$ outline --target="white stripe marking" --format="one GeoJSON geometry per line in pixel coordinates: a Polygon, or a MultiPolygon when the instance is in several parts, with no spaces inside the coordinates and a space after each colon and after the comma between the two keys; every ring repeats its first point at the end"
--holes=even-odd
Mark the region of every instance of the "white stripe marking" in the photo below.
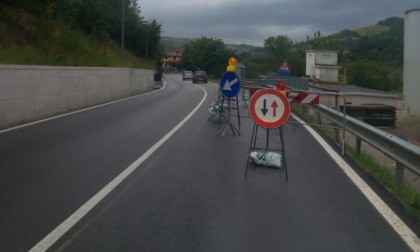
{"type": "Polygon", "coordinates": [[[46,251],[71,228],[77,223],[101,201],[143,163],[148,158],[183,126],[196,112],[204,102],[207,96],[207,92],[203,88],[199,86],[204,92],[204,96],[198,105],[177,125],[161,139],[157,142],[139,158],[108,184],[70,216],[39,242],[30,250],[31,252],[46,251]]]}
{"type": "Polygon", "coordinates": [[[309,104],[318,96],[315,94],[310,94],[304,98],[301,102],[301,103],[305,103],[309,104]]]}
{"type": "MultiPolygon", "coordinates": [[[[338,165],[356,186],[365,196],[372,204],[377,210],[399,235],[413,251],[420,251],[420,239],[416,235],[389,207],[354,171],[325,141],[317,132],[307,125],[303,124],[302,126],[306,128],[309,132],[321,145],[338,165]]],[[[292,114],[292,117],[296,119],[298,122],[302,123],[302,120],[296,116],[292,114]]]]}

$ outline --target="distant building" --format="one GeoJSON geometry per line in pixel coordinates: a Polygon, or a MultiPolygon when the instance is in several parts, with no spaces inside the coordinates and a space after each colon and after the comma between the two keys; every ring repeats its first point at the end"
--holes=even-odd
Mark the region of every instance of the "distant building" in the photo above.
{"type": "Polygon", "coordinates": [[[164,68],[164,72],[169,72],[177,69],[177,66],[180,61],[182,58],[182,51],[178,51],[172,52],[167,53],[166,57],[163,59],[162,60],[162,67],[164,68]]]}
{"type": "Polygon", "coordinates": [[[236,64],[236,71],[235,71],[240,80],[242,80],[246,79],[246,67],[244,63],[240,61],[237,61],[236,64]]]}
{"type": "Polygon", "coordinates": [[[337,65],[338,63],[338,52],[334,50],[306,50],[306,75],[309,76],[312,81],[317,82],[334,83],[338,83],[339,69],[341,68],[337,65]]]}
{"type": "Polygon", "coordinates": [[[388,93],[383,91],[368,89],[351,85],[341,85],[344,83],[339,81],[339,79],[338,52],[334,50],[306,50],[306,75],[309,76],[308,90],[312,92],[325,92],[335,94],[331,95],[324,94],[320,96],[321,103],[326,106],[339,108],[347,114],[360,120],[375,126],[395,126],[396,116],[396,108],[397,95],[388,93]]]}

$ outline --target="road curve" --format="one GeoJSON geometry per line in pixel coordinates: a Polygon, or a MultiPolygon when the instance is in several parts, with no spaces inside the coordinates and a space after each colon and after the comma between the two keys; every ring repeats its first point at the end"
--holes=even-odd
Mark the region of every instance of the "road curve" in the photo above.
{"type": "MultiPolygon", "coordinates": [[[[184,119],[200,102],[207,92],[206,101],[190,119],[147,158],[124,180],[66,232],[50,247],[51,251],[351,251],[411,251],[405,243],[348,178],[320,145],[300,126],[288,123],[284,127],[289,180],[285,180],[284,169],[273,169],[251,166],[246,179],[244,173],[253,124],[245,108],[242,112],[240,137],[227,131],[225,137],[215,136],[219,126],[216,120],[209,122],[208,106],[217,96],[217,86],[212,84],[194,84],[180,79],[178,75],[167,75],[165,88],[160,91],[98,108],[0,134],[0,227],[0,249],[6,251],[28,251],[137,160],[184,119]]],[[[273,130],[269,143],[275,145],[279,143],[278,131],[273,130]]]]}

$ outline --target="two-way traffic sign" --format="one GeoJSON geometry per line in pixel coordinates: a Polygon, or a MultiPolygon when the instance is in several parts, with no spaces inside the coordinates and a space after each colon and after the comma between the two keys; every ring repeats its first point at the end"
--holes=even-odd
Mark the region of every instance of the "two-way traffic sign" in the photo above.
{"type": "Polygon", "coordinates": [[[258,91],[254,94],[251,97],[249,108],[251,117],[258,125],[264,128],[277,128],[284,124],[288,119],[290,115],[291,111],[290,104],[286,97],[279,91],[274,89],[264,89],[258,91]]]}
{"type": "Polygon", "coordinates": [[[222,92],[224,96],[229,97],[233,97],[237,95],[239,93],[240,89],[240,82],[239,78],[236,74],[235,72],[226,72],[222,77],[221,79],[220,86],[222,92]]]}

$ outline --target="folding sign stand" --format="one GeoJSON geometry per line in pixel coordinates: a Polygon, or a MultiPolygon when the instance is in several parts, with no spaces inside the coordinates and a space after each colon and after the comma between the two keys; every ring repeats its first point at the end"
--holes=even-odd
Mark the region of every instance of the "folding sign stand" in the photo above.
{"type": "Polygon", "coordinates": [[[225,125],[218,131],[216,135],[220,135],[223,137],[228,127],[230,127],[232,131],[232,134],[235,135],[235,131],[239,136],[240,134],[240,115],[239,108],[238,95],[234,96],[236,97],[226,97],[226,99],[225,100],[225,96],[222,97],[221,108],[222,108],[219,114],[219,128],[222,121],[222,116],[225,120],[225,125]],[[238,129],[233,125],[231,121],[232,115],[232,110],[236,110],[238,123],[238,129]],[[231,103],[235,102],[236,106],[233,107],[231,103]],[[223,115],[224,110],[225,112],[226,110],[227,116],[223,115]],[[226,100],[227,106],[225,108],[224,104],[226,100]]]}
{"type": "Polygon", "coordinates": [[[247,177],[247,174],[248,170],[250,153],[252,152],[261,150],[269,152],[275,152],[280,154],[281,156],[281,162],[280,160],[281,168],[285,168],[286,178],[286,182],[288,179],[288,175],[286,159],[285,150],[284,137],[283,132],[283,128],[282,126],[277,129],[279,129],[280,145],[280,149],[275,149],[269,148],[269,135],[270,129],[266,128],[266,143],[265,148],[262,148],[256,147],[257,138],[258,130],[259,127],[257,123],[254,123],[253,131],[252,133],[251,140],[248,157],[246,166],[245,177],[247,177]]]}
{"type": "Polygon", "coordinates": [[[250,114],[255,123],[253,129],[245,173],[245,177],[247,176],[250,154],[256,150],[260,151],[269,152],[280,154],[280,168],[284,168],[286,173],[286,182],[288,179],[288,175],[285,152],[285,146],[284,142],[283,129],[282,125],[288,120],[291,111],[290,104],[284,94],[277,90],[271,89],[264,89],[258,91],[254,94],[251,97],[249,108],[250,114]],[[270,129],[279,129],[280,145],[280,149],[274,149],[269,147],[270,133],[270,129]],[[258,128],[261,127],[266,128],[266,141],[265,148],[256,148],[257,142],[258,128]]]}
{"type": "Polygon", "coordinates": [[[222,110],[220,111],[219,118],[219,127],[220,129],[220,124],[223,116],[226,121],[225,125],[218,131],[216,135],[222,134],[220,135],[223,137],[227,128],[230,127],[233,134],[238,133],[240,136],[240,118],[239,109],[238,94],[240,90],[240,80],[234,71],[234,69],[229,69],[234,67],[236,60],[233,58],[229,58],[229,64],[228,71],[224,73],[221,79],[220,84],[220,90],[223,94],[221,106],[222,110]],[[237,113],[238,124],[239,130],[232,124],[231,119],[231,111],[236,109],[237,113]],[[222,114],[225,109],[225,103],[224,105],[225,99],[227,102],[227,108],[226,110],[227,114],[227,118],[222,114]],[[236,107],[232,107],[232,102],[236,102],[236,107]]]}

